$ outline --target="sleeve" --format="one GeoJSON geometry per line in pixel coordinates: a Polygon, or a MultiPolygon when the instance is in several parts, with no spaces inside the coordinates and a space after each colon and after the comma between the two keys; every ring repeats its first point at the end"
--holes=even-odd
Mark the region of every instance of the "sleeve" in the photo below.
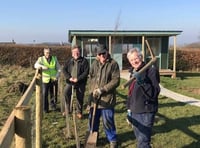
{"type": "Polygon", "coordinates": [[[70,60],[67,60],[64,64],[62,71],[63,69],[63,73],[67,81],[71,78],[71,73],[69,72],[70,66],[70,60]]]}
{"type": "Polygon", "coordinates": [[[41,58],[43,57],[39,57],[35,63],[34,65],[34,69],[35,67],[36,69],[42,67],[43,65],[41,62],[41,58]]]}
{"type": "Polygon", "coordinates": [[[84,80],[87,79],[89,72],[89,65],[88,61],[84,58],[82,63],[81,66],[84,66],[79,68],[84,70],[82,72],[78,77],[78,81],[84,80]]]}
{"type": "Polygon", "coordinates": [[[107,92],[114,89],[118,87],[120,83],[120,72],[119,67],[117,63],[118,62],[113,62],[112,65],[111,72],[112,70],[111,77],[111,81],[104,86],[103,85],[103,89],[107,92]]]}

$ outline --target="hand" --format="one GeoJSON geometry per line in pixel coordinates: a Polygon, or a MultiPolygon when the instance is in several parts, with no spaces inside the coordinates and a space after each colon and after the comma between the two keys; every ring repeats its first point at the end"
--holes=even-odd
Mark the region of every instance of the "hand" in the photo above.
{"type": "Polygon", "coordinates": [[[42,66],[43,71],[44,70],[48,70],[48,67],[46,66],[42,66]]]}
{"type": "Polygon", "coordinates": [[[86,110],[88,114],[90,112],[91,106],[89,105],[87,105],[86,110]]]}
{"type": "Polygon", "coordinates": [[[71,81],[69,82],[77,83],[78,81],[78,79],[76,78],[71,77],[69,80],[71,81]]]}
{"type": "Polygon", "coordinates": [[[95,89],[93,92],[93,97],[97,99],[101,97],[99,96],[101,96],[103,91],[101,90],[103,89],[97,88],[99,89],[95,89]]]}
{"type": "Polygon", "coordinates": [[[57,78],[51,78],[53,82],[57,81],[57,78]]]}

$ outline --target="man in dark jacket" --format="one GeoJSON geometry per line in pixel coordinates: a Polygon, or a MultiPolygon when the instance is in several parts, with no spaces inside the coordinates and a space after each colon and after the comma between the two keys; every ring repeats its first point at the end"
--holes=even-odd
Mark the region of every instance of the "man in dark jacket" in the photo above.
{"type": "Polygon", "coordinates": [[[66,79],[66,85],[64,91],[64,96],[67,106],[67,111],[70,112],[70,106],[72,90],[72,87],[73,85],[76,92],[77,102],[77,109],[76,107],[77,113],[77,117],[81,119],[82,117],[83,106],[84,100],[85,86],[86,86],[89,70],[89,64],[87,60],[83,57],[80,56],[80,51],[79,47],[75,45],[75,46],[72,47],[72,58],[68,59],[65,63],[63,68],[63,72],[66,79]]]}
{"type": "MultiPolygon", "coordinates": [[[[102,116],[103,124],[104,128],[107,138],[110,143],[111,148],[113,148],[117,147],[117,140],[116,129],[114,119],[114,109],[116,102],[116,89],[119,85],[120,81],[120,74],[119,67],[117,62],[111,58],[106,47],[104,46],[99,46],[97,49],[97,59],[93,61],[92,65],[90,69],[89,77],[90,91],[92,97],[92,101],[97,101],[97,108],[94,122],[94,126],[93,131],[94,131],[98,132],[99,128],[100,121],[100,117],[102,116]]],[[[89,122],[91,125],[91,118],[93,110],[93,108],[91,108],[89,116],[89,122]]]]}
{"type": "Polygon", "coordinates": [[[138,72],[141,68],[145,66],[145,64],[142,60],[142,55],[137,47],[132,49],[131,48],[127,54],[127,57],[133,69],[133,73],[132,73],[136,79],[130,84],[129,89],[127,104],[128,114],[128,118],[129,120],[132,124],[134,128],[134,132],[137,140],[137,147],[140,148],[150,148],[151,136],[152,129],[155,117],[155,115],[158,110],[158,97],[160,90],[159,84],[160,80],[159,73],[155,66],[153,66],[147,69],[147,70],[140,74],[138,72]]]}

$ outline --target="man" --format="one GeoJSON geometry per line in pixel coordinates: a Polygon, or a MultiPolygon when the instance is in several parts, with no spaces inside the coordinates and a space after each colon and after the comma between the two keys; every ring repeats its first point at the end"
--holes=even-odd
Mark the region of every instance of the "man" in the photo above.
{"type": "Polygon", "coordinates": [[[66,79],[66,85],[64,91],[64,96],[67,106],[67,110],[68,114],[70,111],[70,107],[71,97],[72,91],[72,87],[73,85],[76,92],[77,102],[77,106],[76,108],[77,112],[77,116],[80,120],[82,117],[83,108],[84,98],[85,88],[87,81],[89,70],[89,64],[87,60],[83,57],[81,57],[79,47],[76,45],[72,47],[72,58],[68,59],[65,63],[63,68],[63,72],[66,79]]]}
{"type": "Polygon", "coordinates": [[[133,69],[133,73],[132,74],[136,79],[131,83],[129,87],[129,91],[127,103],[128,115],[128,119],[133,126],[137,142],[137,147],[140,148],[150,148],[151,137],[152,129],[155,117],[155,115],[158,110],[158,97],[160,90],[159,84],[160,80],[159,73],[155,66],[152,66],[140,74],[137,72],[145,66],[145,64],[142,60],[142,55],[137,47],[132,49],[131,48],[127,54],[127,57],[133,69]]]}
{"type": "MultiPolygon", "coordinates": [[[[94,120],[94,126],[93,131],[94,131],[98,132],[100,123],[100,118],[102,115],[103,125],[104,129],[111,148],[116,148],[117,146],[117,139],[116,128],[114,120],[114,109],[116,102],[116,88],[119,86],[120,82],[120,72],[119,67],[117,62],[111,58],[106,47],[104,46],[99,46],[97,49],[97,58],[92,64],[89,75],[90,83],[89,82],[90,87],[91,99],[92,102],[96,101],[97,103],[97,107],[96,114],[94,120]]],[[[91,127],[91,120],[92,116],[93,108],[90,109],[89,117],[90,129],[91,127]]]]}
{"type": "Polygon", "coordinates": [[[60,70],[60,65],[58,61],[56,56],[52,56],[51,53],[51,49],[49,48],[44,48],[44,56],[38,58],[38,59],[34,65],[35,68],[42,68],[42,74],[43,90],[43,94],[44,100],[43,98],[44,104],[43,102],[44,108],[44,112],[47,113],[49,112],[49,108],[48,93],[50,90],[51,98],[51,106],[53,110],[56,110],[56,100],[54,100],[58,97],[54,95],[55,91],[54,93],[52,86],[53,88],[53,83],[57,83],[57,81],[60,75],[61,69],[60,70]]]}

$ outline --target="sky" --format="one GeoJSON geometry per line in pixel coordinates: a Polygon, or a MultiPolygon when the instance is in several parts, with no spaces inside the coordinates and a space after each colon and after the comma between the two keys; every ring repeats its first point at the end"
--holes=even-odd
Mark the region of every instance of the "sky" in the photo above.
{"type": "Polygon", "coordinates": [[[174,31],[183,31],[177,38],[177,44],[179,45],[188,44],[200,41],[200,0],[0,0],[0,42],[10,42],[13,40],[17,43],[31,43],[54,42],[68,42],[68,30],[142,30],[159,30],[163,31],[167,30],[174,31]]]}

